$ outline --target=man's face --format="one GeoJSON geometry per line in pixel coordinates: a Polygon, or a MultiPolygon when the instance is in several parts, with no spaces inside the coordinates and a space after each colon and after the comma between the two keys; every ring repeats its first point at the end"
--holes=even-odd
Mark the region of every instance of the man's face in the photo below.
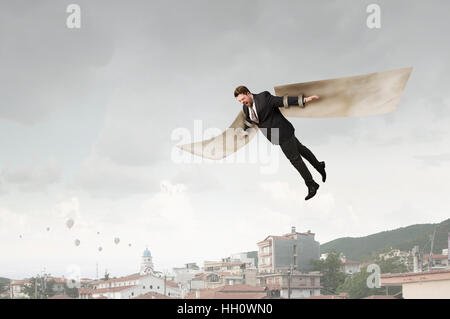
{"type": "Polygon", "coordinates": [[[237,99],[239,103],[243,104],[244,106],[251,107],[253,104],[253,99],[251,93],[244,94],[240,93],[236,98],[237,99]]]}

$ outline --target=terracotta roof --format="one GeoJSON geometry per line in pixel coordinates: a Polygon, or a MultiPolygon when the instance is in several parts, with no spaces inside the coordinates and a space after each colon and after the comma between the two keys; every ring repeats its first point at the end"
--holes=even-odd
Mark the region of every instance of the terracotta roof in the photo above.
{"type": "Polygon", "coordinates": [[[154,292],[148,292],[148,293],[132,298],[133,299],[177,299],[177,298],[166,296],[162,294],[154,292]]]}
{"type": "Polygon", "coordinates": [[[368,296],[361,299],[397,299],[397,298],[391,295],[371,295],[373,296],[368,296]]]}
{"type": "Polygon", "coordinates": [[[31,280],[29,279],[26,279],[22,280],[11,280],[10,285],[19,285],[30,284],[31,282],[31,280]]]}
{"type": "Polygon", "coordinates": [[[371,264],[374,264],[376,262],[365,262],[360,264],[361,268],[363,268],[371,264]]]}
{"type": "Polygon", "coordinates": [[[204,273],[198,273],[200,274],[196,274],[194,278],[191,280],[204,280],[205,278],[208,274],[204,273]]]}
{"type": "Polygon", "coordinates": [[[128,289],[136,286],[132,285],[127,285],[129,286],[124,286],[108,288],[93,289],[81,288],[79,290],[79,294],[87,294],[89,295],[94,294],[98,294],[110,292],[116,292],[128,289]]]}
{"type": "Polygon", "coordinates": [[[166,285],[172,287],[178,287],[178,283],[177,283],[170,281],[166,281],[166,285]]]}
{"type": "Polygon", "coordinates": [[[311,296],[306,299],[347,299],[349,298],[337,295],[322,295],[318,296],[311,296]]]}
{"type": "Polygon", "coordinates": [[[446,280],[450,280],[450,269],[444,269],[442,270],[436,270],[414,273],[407,273],[393,274],[389,273],[385,274],[381,274],[381,284],[386,286],[387,285],[398,285],[417,282],[433,281],[446,280]]]}
{"type": "Polygon", "coordinates": [[[227,285],[216,288],[217,291],[228,292],[263,292],[266,290],[262,287],[252,286],[244,284],[237,284],[233,285],[227,285]]]}
{"type": "Polygon", "coordinates": [[[289,233],[281,236],[279,235],[270,235],[268,236],[263,240],[257,243],[257,245],[266,241],[270,238],[281,239],[291,239],[292,235],[300,235],[309,236],[313,236],[316,234],[314,233],[302,233],[297,232],[293,233],[289,233]]]}
{"type": "MultiPolygon", "coordinates": [[[[448,255],[437,254],[433,254],[432,257],[432,259],[448,259],[448,255]]],[[[424,255],[423,258],[425,261],[428,260],[428,259],[430,255],[428,254],[426,255],[424,255]]]]}
{"type": "Polygon", "coordinates": [[[74,299],[65,295],[56,295],[54,296],[53,296],[47,299],[74,299]]]}
{"type": "Polygon", "coordinates": [[[267,297],[267,295],[265,292],[261,293],[255,292],[257,293],[234,293],[236,292],[230,293],[216,292],[213,299],[262,299],[267,297]]]}
{"type": "MultiPolygon", "coordinates": [[[[251,292],[247,293],[237,292],[225,292],[215,291],[212,289],[208,290],[204,290],[200,291],[199,299],[262,299],[268,296],[265,292],[251,292]]],[[[197,299],[196,292],[192,292],[186,296],[185,299],[197,299]]]]}
{"type": "Polygon", "coordinates": [[[234,275],[230,272],[215,272],[213,273],[221,276],[229,276],[234,275]]]}
{"type": "Polygon", "coordinates": [[[349,294],[347,293],[341,293],[337,295],[329,295],[311,296],[306,299],[347,299],[349,298],[349,294]]]}
{"type": "Polygon", "coordinates": [[[383,278],[398,277],[407,277],[424,275],[443,274],[450,274],[450,269],[441,269],[443,270],[438,270],[426,271],[415,273],[414,272],[406,273],[393,274],[391,273],[381,274],[382,279],[383,278]]]}
{"type": "Polygon", "coordinates": [[[106,283],[121,282],[127,281],[134,280],[144,277],[148,276],[149,275],[144,275],[137,274],[133,275],[122,277],[106,280],[99,280],[92,283],[94,285],[98,285],[106,283]]]}
{"type": "MultiPolygon", "coordinates": [[[[226,285],[215,288],[209,289],[203,289],[199,290],[200,294],[200,299],[261,299],[267,296],[264,288],[241,284],[235,285],[226,285]]],[[[188,294],[184,299],[197,299],[195,291],[188,294]]]]}

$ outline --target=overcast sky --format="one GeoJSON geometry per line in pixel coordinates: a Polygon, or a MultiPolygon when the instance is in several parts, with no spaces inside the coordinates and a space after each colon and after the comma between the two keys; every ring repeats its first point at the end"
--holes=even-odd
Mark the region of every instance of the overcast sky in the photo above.
{"type": "MultiPolygon", "coordinates": [[[[98,262],[100,275],[107,269],[113,277],[139,272],[140,255],[147,245],[152,253],[156,270],[164,271],[191,262],[220,259],[236,252],[257,250],[256,243],[269,235],[283,235],[294,225],[299,232],[313,231],[320,243],[346,236],[357,237],[418,223],[437,223],[449,217],[450,163],[450,79],[449,44],[446,33],[450,28],[448,1],[144,1],[0,1],[0,276],[18,279],[35,275],[44,270],[58,276],[69,274],[71,265],[77,265],[83,277],[95,277],[98,262]],[[358,118],[316,119],[290,119],[296,129],[296,136],[322,160],[326,160],[328,177],[312,200],[304,202],[307,190],[299,174],[276,146],[267,145],[275,156],[268,161],[240,163],[175,163],[172,159],[173,148],[179,141],[171,138],[175,128],[185,128],[193,133],[195,121],[202,120],[203,128],[227,128],[241,108],[232,95],[235,86],[246,84],[252,92],[273,91],[273,86],[385,71],[410,66],[414,69],[397,110],[389,114],[358,118]],[[381,6],[381,29],[368,29],[366,6],[375,2],[381,6]],[[81,6],[81,29],[68,29],[66,8],[72,2],[81,6]],[[277,168],[274,174],[262,174],[262,168],[272,164],[277,168]],[[71,230],[64,224],[69,217],[75,220],[71,230]],[[115,236],[122,241],[114,245],[115,236]]],[[[261,134],[252,143],[265,139],[261,134]]],[[[321,177],[313,171],[316,181],[321,177]]]]}

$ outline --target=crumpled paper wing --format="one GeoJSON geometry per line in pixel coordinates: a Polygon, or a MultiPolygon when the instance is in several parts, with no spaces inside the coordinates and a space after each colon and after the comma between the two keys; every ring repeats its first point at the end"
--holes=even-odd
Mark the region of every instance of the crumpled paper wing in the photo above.
{"type": "Polygon", "coordinates": [[[221,135],[205,140],[189,144],[177,145],[180,149],[205,158],[216,160],[222,159],[235,152],[247,144],[256,134],[258,130],[258,126],[253,126],[246,131],[248,135],[242,135],[239,133],[245,129],[245,113],[241,110],[231,125],[221,135]]]}
{"type": "Polygon", "coordinates": [[[285,117],[300,117],[313,118],[344,117],[363,116],[393,112],[399,103],[404,90],[413,68],[406,68],[350,77],[324,80],[279,86],[274,88],[276,96],[297,96],[303,94],[306,96],[318,95],[319,99],[308,103],[305,108],[296,107],[280,108],[280,110],[285,117]]]}
{"type": "MultiPolygon", "coordinates": [[[[406,68],[357,76],[301,83],[280,86],[274,87],[276,96],[297,96],[303,94],[307,96],[318,95],[319,99],[308,103],[305,108],[294,106],[286,108],[280,106],[280,110],[285,117],[294,117],[317,118],[363,116],[393,112],[399,103],[413,68],[406,68]]],[[[240,136],[238,131],[245,128],[245,115],[242,109],[229,128],[220,135],[206,140],[189,144],[177,145],[180,149],[205,158],[217,160],[222,159],[235,152],[247,144],[256,134],[258,130],[257,125],[247,130],[248,136],[240,136]]]]}

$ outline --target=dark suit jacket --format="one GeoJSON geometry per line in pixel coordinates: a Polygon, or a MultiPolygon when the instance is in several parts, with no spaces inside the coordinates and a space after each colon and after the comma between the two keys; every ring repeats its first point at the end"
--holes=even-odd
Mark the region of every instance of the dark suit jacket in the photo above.
{"type": "MultiPolygon", "coordinates": [[[[259,120],[259,124],[252,121],[249,115],[249,108],[243,104],[243,110],[246,116],[247,121],[258,126],[269,141],[276,145],[281,144],[293,135],[295,130],[291,123],[283,116],[278,107],[283,107],[283,97],[273,96],[267,91],[257,94],[253,94],[253,98],[256,105],[257,116],[259,120]]],[[[298,97],[288,97],[288,105],[291,106],[298,105],[298,97]]],[[[245,131],[249,128],[246,124],[245,131]]]]}

